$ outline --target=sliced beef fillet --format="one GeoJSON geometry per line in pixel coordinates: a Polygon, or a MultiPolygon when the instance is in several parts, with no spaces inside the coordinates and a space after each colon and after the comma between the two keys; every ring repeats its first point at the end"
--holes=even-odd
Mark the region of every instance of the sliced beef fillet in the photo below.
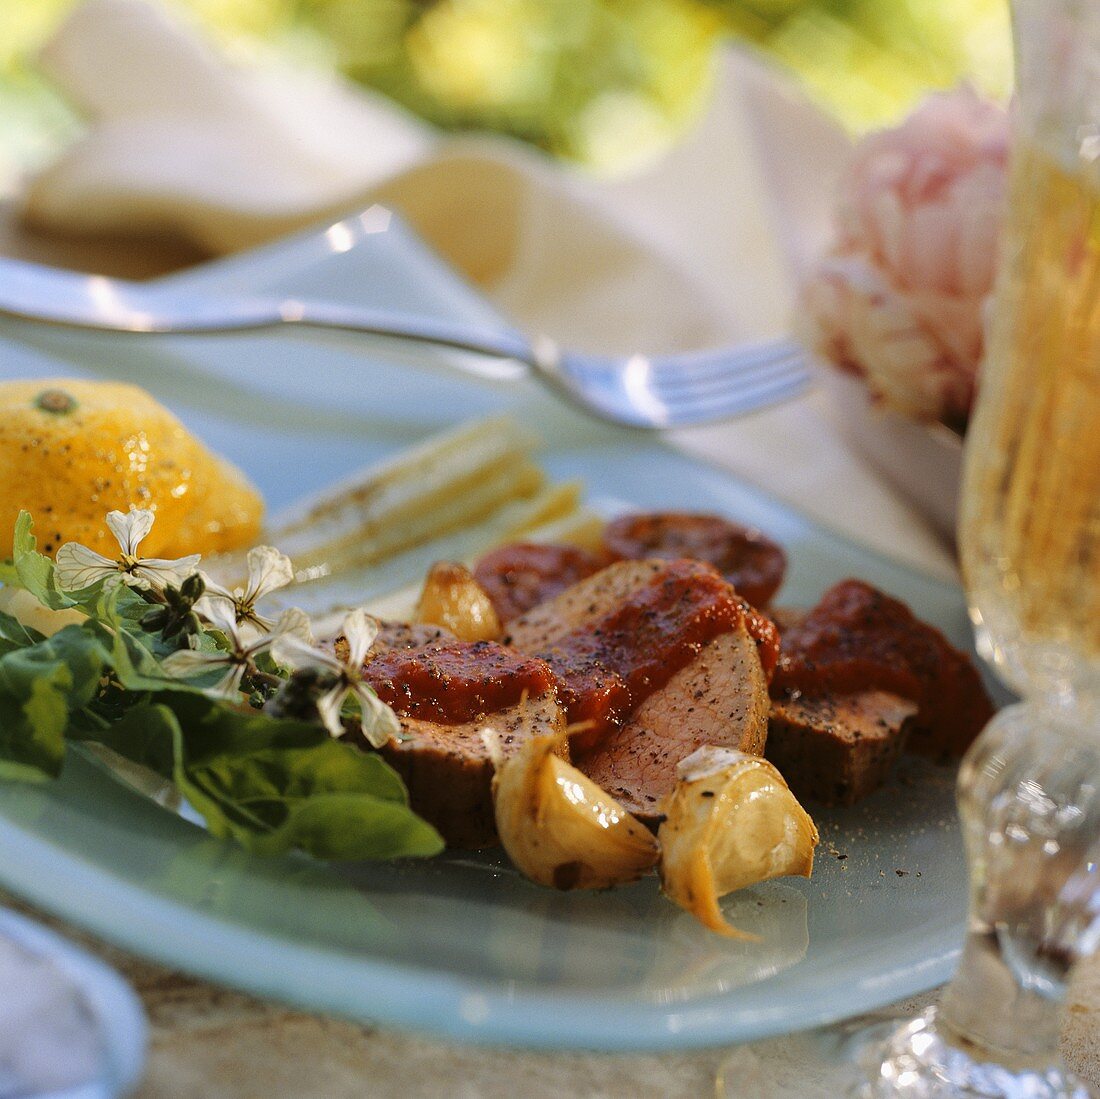
{"type": "Polygon", "coordinates": [[[494,549],[479,559],[474,568],[474,577],[488,595],[501,621],[507,623],[596,572],[608,562],[604,559],[580,547],[539,543],[513,543],[494,549]]]}
{"type": "Polygon", "coordinates": [[[809,696],[786,697],[772,701],[769,716],[766,757],[774,763],[799,799],[828,806],[853,804],[878,788],[887,779],[907,740],[917,705],[886,691],[870,690],[852,693],[833,693],[826,691],[809,696]]]}
{"type": "MultiPolygon", "coordinates": [[[[917,704],[888,691],[877,689],[835,691],[825,687],[809,684],[805,687],[773,690],[766,755],[777,766],[798,798],[828,806],[853,804],[878,788],[889,775],[910,734],[917,704]]],[[[774,608],[770,611],[782,637],[792,635],[808,613],[805,609],[774,608]]]]}
{"type": "Polygon", "coordinates": [[[768,698],[764,663],[774,663],[776,637],[769,621],[755,614],[712,567],[695,561],[619,561],[511,623],[506,641],[521,651],[541,657],[553,668],[570,721],[585,720],[590,727],[570,739],[576,765],[643,819],[658,819],[658,800],[673,788],[676,763],[704,744],[731,746],[760,755],[763,750],[767,726],[768,698]]]}
{"type": "Polygon", "coordinates": [[[612,560],[657,558],[664,559],[687,558],[711,564],[736,588],[739,594],[754,606],[765,607],[781,585],[786,569],[786,556],[782,548],[755,529],[742,526],[716,515],[682,512],[655,512],[621,516],[607,525],[603,537],[605,551],[612,560]]]}
{"type": "Polygon", "coordinates": [[[457,640],[450,631],[442,627],[424,624],[411,624],[385,621],[380,623],[380,627],[371,650],[372,657],[376,657],[385,652],[397,649],[416,649],[445,643],[457,640]]]}
{"type": "Polygon", "coordinates": [[[732,747],[753,755],[763,755],[768,731],[767,684],[755,642],[743,625],[703,646],[691,662],[636,707],[626,722],[589,753],[574,762],[586,774],[641,819],[651,824],[661,819],[659,802],[675,785],[677,763],[704,745],[732,747]]]}
{"type": "Polygon", "coordinates": [[[968,656],[951,646],[941,632],[916,618],[906,605],[860,580],[845,580],[826,591],[817,605],[802,616],[781,626],[781,656],[770,688],[773,698],[838,696],[872,690],[882,690],[916,703],[908,748],[938,759],[961,756],[992,715],[993,709],[978,672],[968,656]]]}
{"type": "Polygon", "coordinates": [[[490,642],[463,642],[441,638],[416,647],[395,646],[372,653],[363,667],[364,677],[400,718],[403,733],[380,750],[405,781],[413,809],[440,830],[449,847],[484,848],[497,842],[491,791],[493,765],[480,731],[493,729],[505,754],[511,754],[528,736],[563,732],[565,717],[557,701],[552,674],[545,664],[490,642]]]}

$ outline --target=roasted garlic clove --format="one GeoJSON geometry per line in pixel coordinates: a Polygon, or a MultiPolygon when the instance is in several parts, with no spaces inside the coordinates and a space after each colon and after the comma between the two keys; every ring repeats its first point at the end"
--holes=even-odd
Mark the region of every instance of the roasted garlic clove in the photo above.
{"type": "Polygon", "coordinates": [[[636,880],[656,864],[659,852],[656,838],[614,799],[558,755],[564,740],[557,735],[530,738],[515,755],[499,762],[493,785],[496,825],[503,846],[515,866],[534,882],[564,890],[607,887],[636,880]]]}
{"type": "Polygon", "coordinates": [[[660,874],[664,893],[711,929],[731,937],[756,938],[728,925],[717,900],[729,892],[777,877],[789,875],[810,876],[818,834],[815,825],[788,788],[780,773],[767,760],[732,749],[704,746],[679,763],[677,785],[662,805],[666,817],[657,832],[661,848],[660,874]]]}
{"type": "Polygon", "coordinates": [[[503,631],[500,620],[488,595],[465,566],[450,562],[437,562],[430,569],[415,612],[414,622],[445,627],[461,640],[470,641],[494,640],[499,638],[503,631]]]}

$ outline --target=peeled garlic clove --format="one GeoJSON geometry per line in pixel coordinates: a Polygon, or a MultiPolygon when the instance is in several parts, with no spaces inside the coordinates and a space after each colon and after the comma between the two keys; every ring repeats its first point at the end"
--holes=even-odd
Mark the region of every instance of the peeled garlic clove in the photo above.
{"type": "Polygon", "coordinates": [[[661,852],[660,873],[663,890],[669,898],[696,916],[706,927],[731,937],[755,939],[729,925],[724,918],[717,900],[729,892],[777,877],[791,875],[810,876],[818,833],[812,820],[792,794],[778,771],[767,760],[732,749],[704,746],[678,764],[678,783],[663,805],[665,819],[658,831],[661,852]]]}
{"type": "Polygon", "coordinates": [[[448,562],[440,562],[433,565],[429,572],[414,615],[414,622],[444,627],[461,640],[470,641],[493,640],[499,638],[503,632],[500,620],[488,595],[464,565],[448,562]]]}
{"type": "Polygon", "coordinates": [[[515,866],[534,882],[560,889],[601,888],[636,880],[655,865],[659,848],[653,835],[614,799],[558,755],[565,740],[559,736],[543,736],[529,739],[516,754],[500,762],[493,785],[496,826],[503,846],[515,866]]]}

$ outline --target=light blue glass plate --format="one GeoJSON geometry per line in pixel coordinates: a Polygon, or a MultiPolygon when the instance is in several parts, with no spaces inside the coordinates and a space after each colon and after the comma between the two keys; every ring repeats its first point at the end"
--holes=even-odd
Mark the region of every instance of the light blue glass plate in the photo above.
{"type": "MultiPolygon", "coordinates": [[[[950,975],[961,940],[965,913],[965,870],[952,799],[953,773],[909,763],[889,786],[854,809],[816,814],[823,837],[812,881],[780,881],[730,897],[725,904],[734,923],[765,936],[761,945],[724,941],[659,896],[655,879],[600,894],[558,894],[524,882],[496,853],[427,862],[329,869],[299,857],[265,860],[250,856],[140,797],[83,756],[71,755],[59,782],[38,787],[0,784],[0,883],[28,899],[133,951],[211,979],[307,1007],[476,1042],[615,1050],[662,1049],[736,1042],[833,1021],[936,985],[950,975]]],[[[903,598],[960,644],[970,638],[961,592],[844,543],[763,494],[644,436],[611,429],[566,410],[532,385],[496,386],[440,370],[440,355],[359,339],[284,334],[193,338],[81,336],[10,322],[0,325],[0,377],[87,375],[133,380],[152,390],[213,446],[248,470],[274,508],[459,420],[507,409],[541,431],[553,475],[584,477],[593,494],[647,506],[715,510],[761,527],[787,546],[792,565],[783,600],[804,604],[837,579],[856,574],[903,598]]],[[[500,323],[485,303],[396,223],[382,221],[367,246],[345,254],[337,237],[311,234],[172,277],[209,291],[273,289],[431,311],[489,324],[500,323]]]]}

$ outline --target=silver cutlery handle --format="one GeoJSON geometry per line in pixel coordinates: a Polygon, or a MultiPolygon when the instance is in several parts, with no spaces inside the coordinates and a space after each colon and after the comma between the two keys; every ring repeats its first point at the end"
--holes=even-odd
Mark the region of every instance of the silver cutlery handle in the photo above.
{"type": "Polygon", "coordinates": [[[435,345],[520,362],[531,368],[536,365],[536,352],[526,337],[514,330],[492,330],[445,319],[366,308],[338,303],[289,300],[279,304],[278,323],[368,334],[435,345]]]}
{"type": "Polygon", "coordinates": [[[0,258],[0,314],[59,326],[133,334],[212,334],[293,325],[370,334],[456,349],[532,367],[539,361],[533,345],[519,331],[472,325],[453,320],[328,301],[203,295],[153,284],[138,284],[57,270],[0,258]]]}

